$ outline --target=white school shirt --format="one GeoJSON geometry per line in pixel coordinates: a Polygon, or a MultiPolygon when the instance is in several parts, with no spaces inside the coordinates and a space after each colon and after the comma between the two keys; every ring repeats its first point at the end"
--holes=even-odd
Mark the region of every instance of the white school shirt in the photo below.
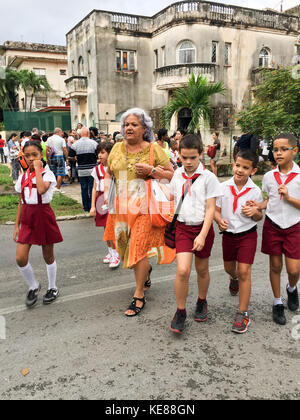
{"type": "MultiPolygon", "coordinates": [[[[92,171],[91,175],[96,181],[96,191],[99,192],[104,192],[104,179],[100,179],[102,180],[100,182],[99,179],[97,175],[96,168],[95,166],[92,171]]],[[[102,171],[101,173],[100,165],[98,165],[98,169],[99,169],[100,176],[102,176],[102,171]]],[[[106,167],[104,166],[105,173],[107,171],[108,167],[106,167]]]]}
{"type": "Polygon", "coordinates": [[[234,181],[234,176],[231,179],[222,183],[221,186],[223,196],[217,198],[216,206],[221,208],[221,217],[226,220],[229,224],[227,231],[235,234],[245,232],[251,229],[257,225],[257,222],[254,221],[246,216],[242,212],[242,206],[245,206],[247,202],[252,200],[259,203],[263,202],[263,198],[262,193],[259,187],[249,178],[247,182],[240,192],[234,181]],[[235,213],[233,213],[234,196],[232,193],[230,188],[232,185],[235,189],[235,190],[238,195],[244,192],[248,188],[252,188],[249,192],[238,199],[237,209],[235,213]]]}
{"type": "MultiPolygon", "coordinates": [[[[205,170],[202,163],[200,163],[195,173],[200,174],[199,178],[194,183],[191,187],[191,196],[187,193],[182,206],[178,217],[178,221],[191,225],[200,225],[205,220],[206,204],[207,200],[222,195],[221,186],[216,176],[208,170],[205,170]]],[[[182,190],[186,180],[183,176],[185,174],[184,166],[176,170],[170,185],[170,193],[175,196],[175,201],[178,205],[182,197],[182,190]]]]}
{"type": "MultiPolygon", "coordinates": [[[[51,183],[49,188],[46,193],[42,195],[42,203],[45,204],[49,204],[52,200],[55,186],[57,185],[56,179],[54,173],[46,168],[45,169],[45,174],[43,175],[43,179],[45,182],[49,182],[51,183]]],[[[38,201],[37,188],[32,188],[32,191],[30,199],[29,196],[29,188],[27,185],[24,189],[25,198],[26,204],[38,204],[38,201]]],[[[15,190],[19,193],[21,194],[21,186],[23,175],[24,174],[20,175],[16,184],[15,185],[15,190]]],[[[34,177],[32,181],[33,184],[36,184],[36,177],[34,177]]],[[[27,175],[25,175],[25,180],[27,179],[27,175]]],[[[22,203],[24,204],[23,201],[22,199],[22,203]]]]}
{"type": "Polygon", "coordinates": [[[176,163],[179,157],[179,155],[178,151],[175,150],[174,152],[171,148],[170,150],[170,156],[172,160],[176,163]]]}
{"type": "Polygon", "coordinates": [[[279,172],[283,185],[290,173],[297,173],[298,175],[290,182],[286,185],[288,189],[290,197],[300,200],[300,167],[293,161],[293,168],[288,174],[281,174],[278,167],[272,171],[268,172],[263,179],[262,190],[267,193],[269,199],[266,211],[266,215],[275,223],[283,229],[286,229],[300,222],[300,210],[285,201],[278,192],[279,186],[275,178],[274,173],[279,172]]]}

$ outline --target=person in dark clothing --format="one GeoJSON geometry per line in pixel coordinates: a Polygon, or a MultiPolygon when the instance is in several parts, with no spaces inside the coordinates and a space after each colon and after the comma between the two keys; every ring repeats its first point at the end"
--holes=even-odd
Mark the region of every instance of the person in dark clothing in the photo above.
{"type": "Polygon", "coordinates": [[[245,134],[244,132],[237,142],[235,148],[238,148],[238,152],[240,150],[250,150],[254,153],[257,153],[258,151],[259,145],[259,141],[258,137],[253,134],[246,132],[245,134]]]}

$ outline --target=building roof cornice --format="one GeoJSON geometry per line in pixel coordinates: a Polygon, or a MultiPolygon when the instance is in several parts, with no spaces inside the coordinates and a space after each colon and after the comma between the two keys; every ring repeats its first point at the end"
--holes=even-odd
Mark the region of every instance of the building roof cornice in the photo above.
{"type": "Polygon", "coordinates": [[[47,44],[36,43],[32,43],[13,41],[5,41],[0,47],[3,50],[13,50],[24,51],[45,52],[61,54],[67,54],[67,48],[66,46],[47,44]]]}

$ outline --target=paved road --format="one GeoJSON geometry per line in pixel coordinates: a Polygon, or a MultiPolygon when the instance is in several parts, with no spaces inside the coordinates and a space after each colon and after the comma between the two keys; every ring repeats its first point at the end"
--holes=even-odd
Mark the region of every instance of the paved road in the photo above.
{"type": "MultiPolygon", "coordinates": [[[[240,337],[231,333],[231,326],[238,300],[228,294],[228,280],[222,269],[220,238],[218,234],[211,260],[211,286],[208,297],[210,313],[209,321],[205,324],[196,324],[191,317],[197,295],[194,274],[192,278],[188,306],[187,329],[182,337],[173,336],[167,329],[175,310],[173,282],[176,265],[155,268],[153,276],[153,287],[148,293],[148,300],[145,310],[138,318],[128,319],[122,315],[134,291],[133,272],[120,269],[113,272],[102,265],[101,260],[105,253],[100,231],[95,229],[90,218],[78,221],[59,223],[64,237],[64,243],[57,246],[56,251],[61,298],[49,308],[40,304],[32,311],[27,311],[23,305],[26,288],[20,277],[14,261],[15,248],[11,241],[13,226],[0,226],[0,260],[1,264],[0,281],[0,314],[6,320],[6,340],[0,340],[0,399],[169,399],[300,399],[299,342],[292,336],[293,324],[293,314],[287,313],[288,323],[286,327],[279,327],[271,321],[271,310],[272,296],[268,280],[268,262],[266,257],[258,253],[253,271],[253,292],[250,310],[253,322],[247,334],[240,337]],[[29,369],[29,374],[23,378],[21,373],[24,368],[29,369]]],[[[45,266],[40,259],[40,249],[33,248],[31,260],[37,277],[42,283],[44,292],[47,286],[45,266]]]]}

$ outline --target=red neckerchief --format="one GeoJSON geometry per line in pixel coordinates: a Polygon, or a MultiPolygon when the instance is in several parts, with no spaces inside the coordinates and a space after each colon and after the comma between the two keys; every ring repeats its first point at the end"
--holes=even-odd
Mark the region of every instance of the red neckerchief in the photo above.
{"type": "Polygon", "coordinates": [[[183,173],[182,174],[183,177],[186,181],[182,188],[182,195],[184,195],[186,188],[188,188],[189,196],[191,196],[191,190],[192,180],[196,180],[200,175],[201,174],[195,174],[191,177],[189,177],[183,173]]]}
{"type": "Polygon", "coordinates": [[[96,170],[99,181],[102,181],[100,180],[104,179],[106,172],[104,167],[102,163],[100,165],[96,167],[96,170]],[[100,166],[100,170],[102,174],[102,175],[101,177],[99,170],[99,168],[100,166]]]}
{"type": "Polygon", "coordinates": [[[238,199],[243,196],[247,194],[250,190],[251,192],[251,188],[248,188],[243,192],[238,195],[235,190],[235,188],[234,186],[230,186],[231,191],[234,196],[233,211],[233,215],[236,211],[238,206],[238,199]]]}
{"type": "MultiPolygon", "coordinates": [[[[274,175],[275,179],[279,186],[283,185],[283,183],[279,172],[274,172],[274,175]]],[[[284,185],[286,185],[294,179],[298,174],[299,173],[291,173],[287,178],[285,182],[284,181],[284,185]]],[[[281,201],[283,197],[283,196],[281,193],[281,201]]]]}
{"type": "MultiPolygon", "coordinates": [[[[21,192],[23,191],[26,186],[28,186],[29,190],[29,198],[31,197],[33,181],[32,181],[33,179],[36,175],[35,171],[31,172],[29,167],[26,172],[27,178],[25,176],[25,181],[22,183],[21,188],[21,192]]],[[[42,173],[46,172],[45,171],[42,167],[41,172],[42,173]]]]}

